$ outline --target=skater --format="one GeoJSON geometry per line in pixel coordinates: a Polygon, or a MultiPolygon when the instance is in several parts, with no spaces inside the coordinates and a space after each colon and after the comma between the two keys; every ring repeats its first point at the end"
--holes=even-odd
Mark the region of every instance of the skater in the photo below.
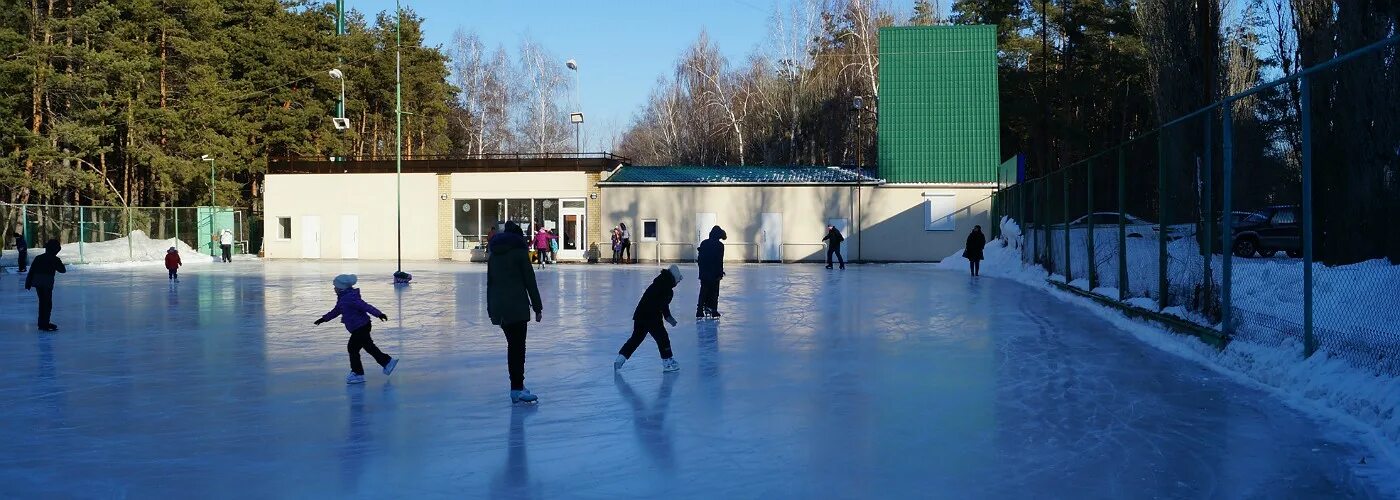
{"type": "Polygon", "coordinates": [[[346,377],[346,384],[361,384],[365,382],[364,371],[360,357],[360,350],[368,352],[382,368],[382,372],[388,377],[396,367],[398,360],[384,353],[375,345],[371,336],[371,326],[370,315],[385,322],[389,317],[363,300],[359,289],[353,288],[357,281],[357,276],[352,274],[342,274],[333,279],[333,284],[337,298],[336,305],[328,312],[313,323],[317,325],[330,321],[338,316],[350,335],[347,346],[352,371],[346,377]]]}
{"type": "Polygon", "coordinates": [[[14,232],[13,235],[15,247],[18,253],[17,268],[17,272],[22,273],[26,272],[28,265],[28,247],[26,239],[21,232],[14,232]]]}
{"type": "Polygon", "coordinates": [[[630,232],[624,222],[619,224],[620,234],[620,246],[619,257],[623,263],[630,263],[632,255],[631,250],[631,245],[630,232]]]}
{"type": "Polygon", "coordinates": [[[524,386],[524,369],[527,329],[532,309],[536,323],[542,321],[542,305],[534,273],[528,258],[527,241],[521,228],[515,222],[508,222],[503,232],[495,236],[489,243],[491,255],[488,261],[487,290],[487,311],[492,324],[501,327],[508,344],[508,370],[511,389],[510,396],[513,403],[535,403],[539,399],[524,386]]]}
{"type": "Polygon", "coordinates": [[[550,264],[557,264],[559,245],[559,238],[556,232],[552,229],[548,231],[550,236],[549,245],[550,264]]]}
{"type": "Polygon", "coordinates": [[[833,263],[832,257],[833,253],[839,262],[841,271],[845,269],[844,257],[841,252],[841,244],[844,240],[843,235],[836,229],[834,225],[827,225],[827,233],[823,240],[828,243],[826,259],[826,269],[833,269],[833,263]]]}
{"type": "Polygon", "coordinates": [[[222,262],[231,262],[231,249],[234,242],[234,235],[230,230],[224,229],[220,235],[220,244],[222,252],[222,262]]]}
{"type": "Polygon", "coordinates": [[[182,266],[181,258],[176,247],[170,247],[167,251],[165,258],[165,266],[168,271],[168,279],[173,282],[178,282],[178,268],[182,266]]]}
{"type": "Polygon", "coordinates": [[[663,371],[670,372],[679,370],[679,364],[674,360],[668,333],[662,320],[674,327],[677,323],[671,313],[669,306],[674,294],[673,290],[682,278],[679,266],[673,265],[668,269],[662,270],[643,294],[634,313],[634,330],[630,338],[623,344],[614,363],[614,369],[619,371],[649,333],[657,344],[662,362],[663,371]]]}
{"type": "Polygon", "coordinates": [[[967,239],[964,257],[968,259],[970,263],[971,276],[980,276],[980,262],[985,257],[983,252],[986,242],[985,236],[981,230],[980,225],[975,225],[967,239]]]}
{"type": "Polygon", "coordinates": [[[50,239],[44,244],[45,253],[35,258],[26,278],[25,289],[35,289],[38,297],[38,314],[37,325],[40,330],[49,332],[56,331],[58,326],[50,322],[52,309],[52,296],[55,283],[55,273],[66,273],[66,268],[58,255],[61,248],[58,239],[50,239]]]}
{"type": "Polygon", "coordinates": [[[612,229],[611,234],[612,261],[615,265],[619,263],[619,257],[621,249],[621,230],[616,226],[612,229]]]}
{"type": "Polygon", "coordinates": [[[710,230],[709,238],[699,245],[697,261],[700,284],[700,289],[696,313],[696,319],[702,319],[707,317],[716,318],[721,316],[717,309],[719,281],[726,275],[723,269],[724,245],[721,240],[727,239],[727,234],[717,225],[710,230]]]}
{"type": "Polygon", "coordinates": [[[542,228],[534,234],[534,246],[539,265],[541,269],[545,266],[549,251],[550,237],[546,230],[542,228]]]}

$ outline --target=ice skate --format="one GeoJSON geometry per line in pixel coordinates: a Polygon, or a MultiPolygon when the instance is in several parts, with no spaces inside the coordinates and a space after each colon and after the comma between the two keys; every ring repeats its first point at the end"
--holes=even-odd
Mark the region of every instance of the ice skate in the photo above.
{"type": "Polygon", "coordinates": [[[523,389],[521,390],[511,390],[510,395],[512,403],[522,403],[532,404],[537,403],[538,398],[527,389],[523,389]]]}
{"type": "Polygon", "coordinates": [[[667,358],[662,360],[663,372],[675,372],[679,370],[679,364],[672,358],[667,358]]]}
{"type": "Polygon", "coordinates": [[[58,330],[58,326],[54,324],[50,323],[51,324],[44,325],[39,327],[40,330],[46,332],[54,332],[58,330]]]}
{"type": "Polygon", "coordinates": [[[384,366],[382,371],[384,375],[388,376],[392,374],[399,360],[398,358],[391,358],[391,361],[384,366]]]}
{"type": "Polygon", "coordinates": [[[351,385],[356,384],[362,384],[366,382],[363,376],[352,372],[346,376],[346,383],[351,385]]]}
{"type": "Polygon", "coordinates": [[[624,365],[627,360],[628,359],[624,356],[620,354],[615,358],[614,365],[614,370],[616,371],[621,369],[624,365]]]}

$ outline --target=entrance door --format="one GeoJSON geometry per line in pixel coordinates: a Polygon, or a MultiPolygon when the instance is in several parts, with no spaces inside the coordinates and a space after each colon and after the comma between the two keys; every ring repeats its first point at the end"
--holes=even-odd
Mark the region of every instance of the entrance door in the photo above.
{"type": "Polygon", "coordinates": [[[761,218],[759,258],[762,261],[782,261],[782,235],[783,213],[762,213],[761,218]]]}
{"type": "Polygon", "coordinates": [[[302,258],[315,259],[320,258],[320,231],[319,224],[320,220],[319,216],[303,216],[301,219],[302,258]]]}
{"type": "Polygon", "coordinates": [[[588,249],[586,206],[584,200],[562,200],[560,213],[560,257],[565,259],[578,260],[585,258],[585,253],[588,249]]]}
{"type": "Polygon", "coordinates": [[[697,250],[699,244],[708,238],[709,232],[717,223],[717,215],[714,213],[695,213],[695,242],[697,250]]]}
{"type": "Polygon", "coordinates": [[[841,234],[844,238],[840,246],[840,250],[843,257],[850,260],[850,255],[847,249],[847,243],[851,237],[849,230],[849,219],[841,218],[827,219],[828,224],[834,226],[841,234]]]}
{"type": "Polygon", "coordinates": [[[343,215],[341,218],[341,259],[358,259],[358,215],[343,215]]]}

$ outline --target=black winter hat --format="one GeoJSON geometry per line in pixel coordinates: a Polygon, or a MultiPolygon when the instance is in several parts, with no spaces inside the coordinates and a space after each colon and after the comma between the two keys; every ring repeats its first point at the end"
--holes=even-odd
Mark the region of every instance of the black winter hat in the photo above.
{"type": "Polygon", "coordinates": [[[505,232],[523,236],[523,231],[519,224],[513,221],[510,221],[505,224],[505,232]]]}
{"type": "Polygon", "coordinates": [[[55,239],[51,239],[46,242],[44,246],[45,250],[49,253],[57,254],[61,250],[61,246],[59,240],[55,239]]]}

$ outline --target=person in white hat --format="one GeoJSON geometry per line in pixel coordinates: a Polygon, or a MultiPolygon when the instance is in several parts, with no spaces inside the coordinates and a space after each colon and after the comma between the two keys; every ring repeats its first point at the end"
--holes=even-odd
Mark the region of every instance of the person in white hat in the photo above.
{"type": "Polygon", "coordinates": [[[634,330],[631,336],[622,346],[614,363],[614,369],[619,371],[649,333],[655,341],[662,361],[663,372],[673,372],[679,369],[678,363],[674,360],[668,333],[663,321],[674,327],[677,323],[671,313],[669,306],[674,294],[673,290],[682,279],[681,269],[676,265],[672,265],[669,269],[662,270],[643,294],[634,313],[634,330]]]}
{"type": "Polygon", "coordinates": [[[361,299],[360,290],[354,288],[358,278],[352,274],[343,274],[336,277],[333,281],[337,298],[336,306],[313,323],[318,326],[339,316],[350,335],[347,346],[352,371],[346,377],[346,384],[364,384],[364,371],[360,356],[361,350],[369,353],[382,368],[383,373],[387,376],[392,374],[399,360],[384,353],[375,345],[371,336],[371,316],[385,321],[389,318],[378,309],[361,299]]]}

